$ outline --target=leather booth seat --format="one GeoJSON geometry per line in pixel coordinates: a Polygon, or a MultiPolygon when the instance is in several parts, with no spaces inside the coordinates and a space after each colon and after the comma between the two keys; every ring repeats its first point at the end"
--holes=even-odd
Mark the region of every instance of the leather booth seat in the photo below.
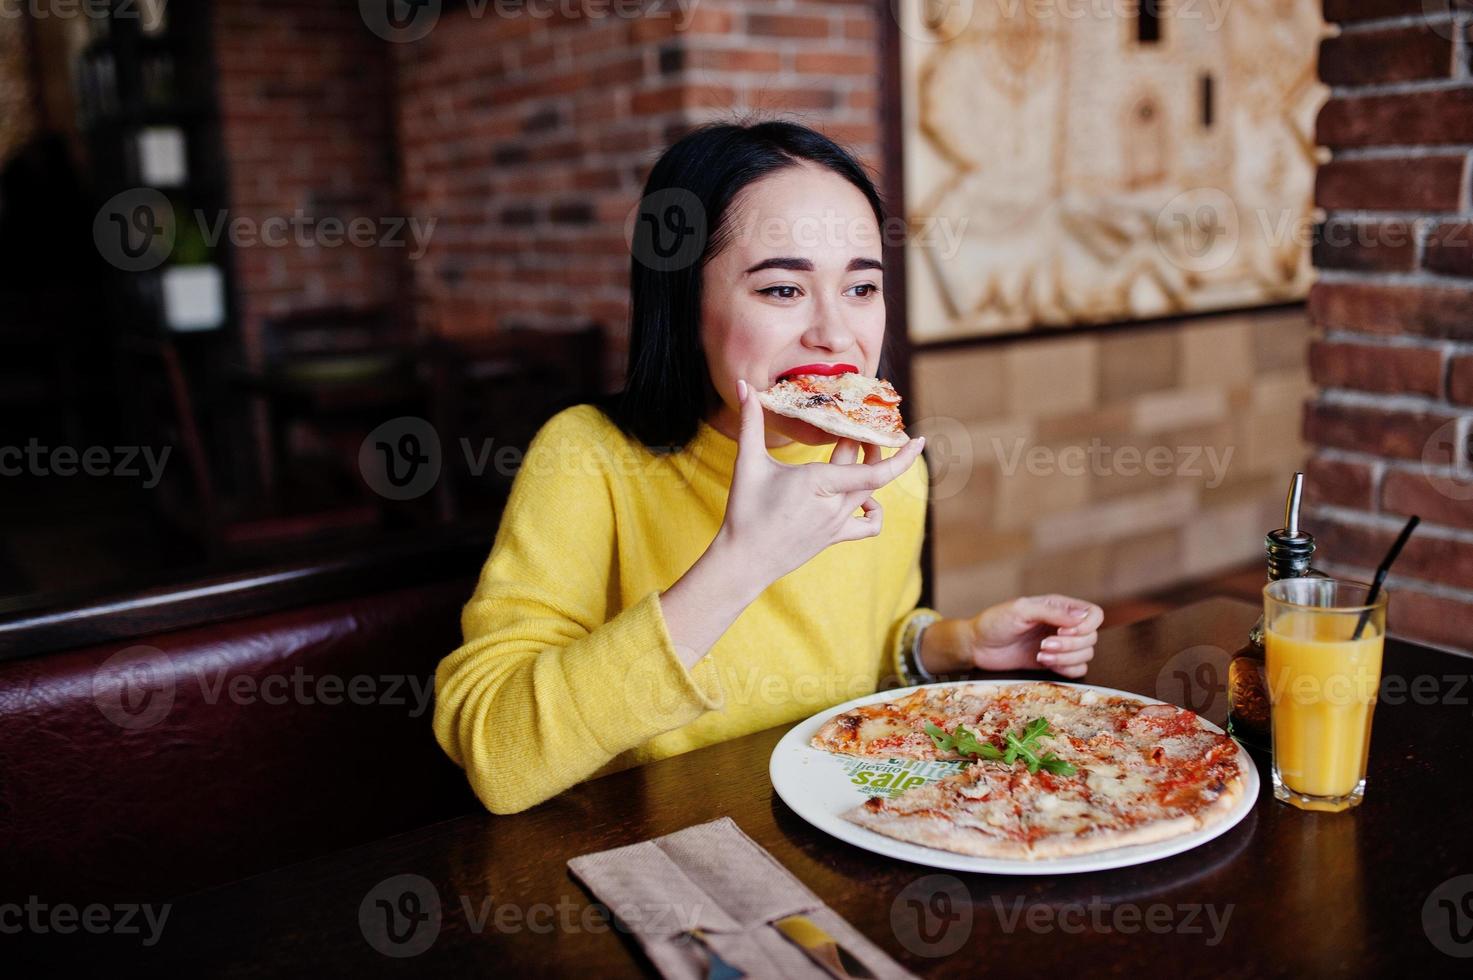
{"type": "Polygon", "coordinates": [[[452,579],[129,640],[0,662],[0,899],[38,895],[50,901],[148,901],[179,894],[404,831],[480,808],[460,770],[444,756],[431,732],[436,663],[459,643],[459,612],[474,583],[458,575],[452,579]]]}

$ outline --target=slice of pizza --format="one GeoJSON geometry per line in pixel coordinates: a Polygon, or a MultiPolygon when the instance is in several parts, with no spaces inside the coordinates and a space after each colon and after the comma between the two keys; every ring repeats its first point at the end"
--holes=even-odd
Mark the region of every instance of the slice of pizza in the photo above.
{"type": "Polygon", "coordinates": [[[966,685],[955,687],[923,687],[899,699],[862,706],[842,713],[827,721],[812,738],[810,744],[820,750],[859,757],[934,760],[953,760],[963,758],[956,751],[939,749],[927,728],[928,724],[952,736],[962,725],[974,733],[991,733],[1008,729],[1012,721],[1010,702],[1011,688],[980,685],[966,685]]]}
{"type": "Polygon", "coordinates": [[[768,389],[757,394],[761,403],[769,411],[806,422],[830,434],[884,447],[899,448],[908,442],[899,408],[901,397],[889,382],[856,373],[846,373],[838,375],[795,374],[782,377],[768,389]]]}
{"type": "Polygon", "coordinates": [[[1016,859],[1030,857],[1024,818],[1011,787],[1015,774],[1007,768],[989,763],[980,763],[938,781],[908,790],[891,800],[876,796],[842,815],[847,820],[878,833],[903,841],[973,856],[1016,859]]]}

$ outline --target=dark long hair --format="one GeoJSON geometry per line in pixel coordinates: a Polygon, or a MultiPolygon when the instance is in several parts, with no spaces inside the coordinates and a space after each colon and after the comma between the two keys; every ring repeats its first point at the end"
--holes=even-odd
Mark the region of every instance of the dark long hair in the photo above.
{"type": "Polygon", "coordinates": [[[631,245],[629,358],[624,388],[598,404],[621,430],[655,451],[677,451],[689,443],[712,405],[712,391],[700,333],[702,270],[728,243],[731,231],[726,218],[732,201],[746,185],[806,160],[829,169],[857,187],[870,202],[881,230],[886,224],[882,200],[861,164],[838,143],[811,129],[784,120],[749,124],[721,123],[704,125],[684,136],[663,153],[650,171],[636,216],[631,245]]]}

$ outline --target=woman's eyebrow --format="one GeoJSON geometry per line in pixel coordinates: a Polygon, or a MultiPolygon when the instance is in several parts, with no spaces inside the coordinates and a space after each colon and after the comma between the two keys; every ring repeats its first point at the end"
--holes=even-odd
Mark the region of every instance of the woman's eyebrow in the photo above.
{"type": "MultiPolygon", "coordinates": [[[[760,261],[744,271],[743,275],[749,275],[766,269],[775,268],[793,271],[813,271],[814,267],[810,260],[797,257],[774,257],[760,261]]],[[[883,270],[883,264],[877,259],[866,257],[857,257],[849,261],[845,271],[850,272],[865,269],[883,270]]]]}

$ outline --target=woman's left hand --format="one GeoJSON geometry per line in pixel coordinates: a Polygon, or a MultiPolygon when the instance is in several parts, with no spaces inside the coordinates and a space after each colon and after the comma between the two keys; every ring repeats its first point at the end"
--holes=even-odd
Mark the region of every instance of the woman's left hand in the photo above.
{"type": "Polygon", "coordinates": [[[966,623],[971,628],[959,631],[963,645],[961,652],[969,663],[983,670],[1028,669],[1042,667],[1070,678],[1083,677],[1093,656],[1099,628],[1103,620],[1103,610],[1095,604],[1066,596],[1052,595],[1019,597],[988,608],[966,623]]]}

